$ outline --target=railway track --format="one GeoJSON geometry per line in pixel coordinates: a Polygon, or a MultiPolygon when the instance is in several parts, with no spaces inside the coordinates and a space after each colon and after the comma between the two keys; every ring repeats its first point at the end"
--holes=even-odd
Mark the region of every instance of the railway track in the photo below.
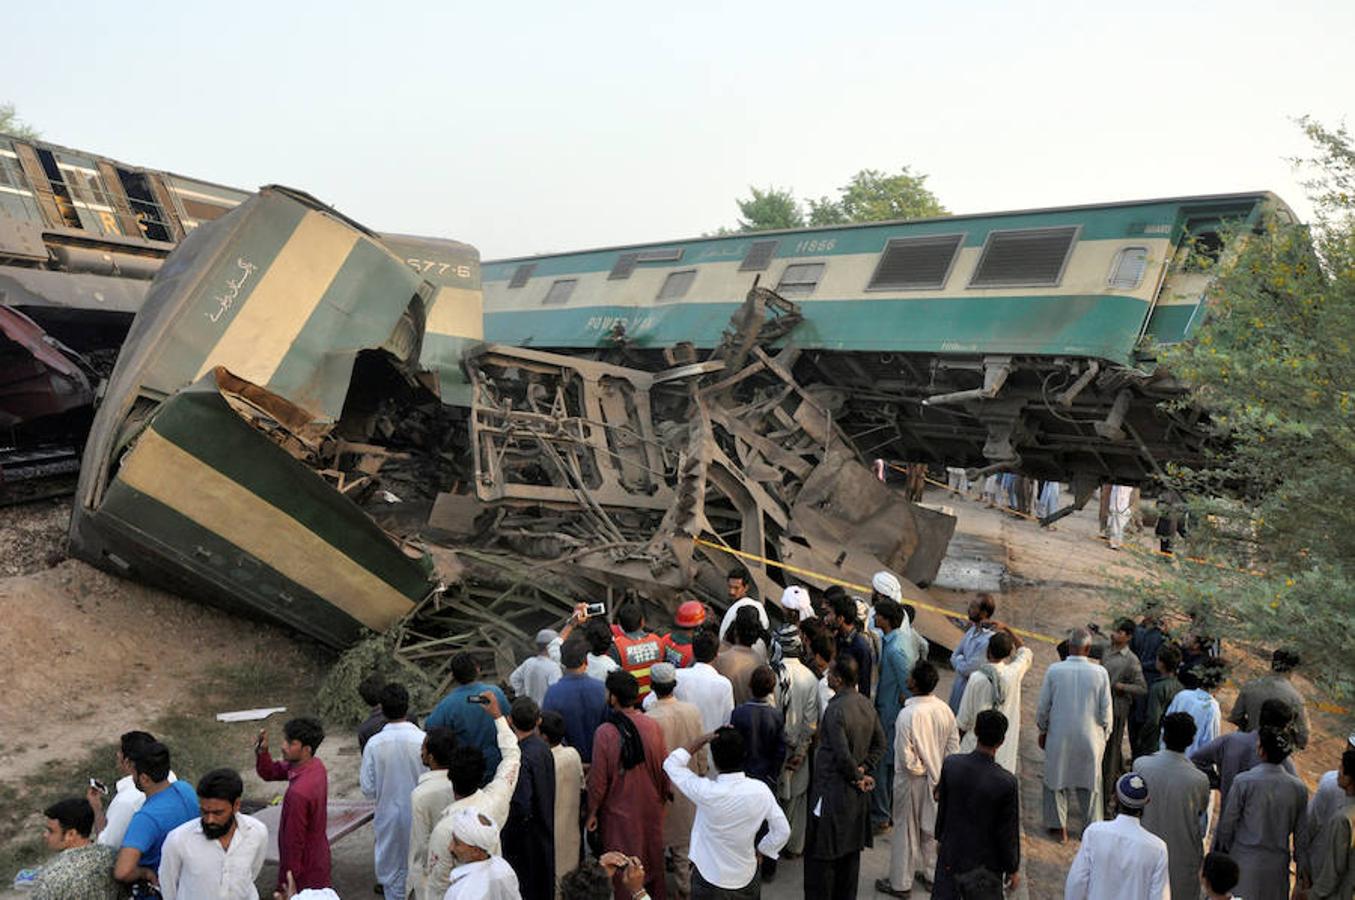
{"type": "Polygon", "coordinates": [[[81,456],[77,447],[65,445],[51,445],[31,448],[0,447],[0,508],[71,495],[75,490],[81,456]]]}

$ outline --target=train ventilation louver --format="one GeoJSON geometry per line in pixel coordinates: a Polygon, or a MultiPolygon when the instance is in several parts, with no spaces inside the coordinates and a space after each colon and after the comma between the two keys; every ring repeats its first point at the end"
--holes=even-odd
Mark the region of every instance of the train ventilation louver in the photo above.
{"type": "Polygon", "coordinates": [[[508,284],[508,288],[513,289],[521,288],[525,286],[531,278],[536,268],[536,263],[525,263],[518,266],[515,270],[508,284]]]}
{"type": "Polygon", "coordinates": [[[919,289],[943,287],[964,236],[963,234],[892,239],[888,242],[867,289],[919,289]]]}
{"type": "Polygon", "coordinates": [[[542,305],[562,305],[567,303],[577,284],[577,279],[559,279],[552,284],[542,301],[542,305]]]}
{"type": "Polygon", "coordinates": [[[1024,286],[1054,286],[1058,284],[1078,231],[1077,226],[1018,230],[996,231],[990,233],[981,259],[969,287],[1024,286]]]}
{"type": "Polygon", "coordinates": [[[697,275],[697,270],[690,269],[671,273],[666,278],[656,298],[656,302],[670,302],[684,297],[690,289],[697,275]]]}
{"type": "Polygon", "coordinates": [[[626,253],[619,256],[608,276],[608,280],[623,280],[629,278],[635,269],[639,259],[639,253],[626,253]]]}
{"type": "Polygon", "coordinates": [[[739,272],[763,271],[767,269],[774,256],[780,240],[753,241],[739,268],[739,272]]]}

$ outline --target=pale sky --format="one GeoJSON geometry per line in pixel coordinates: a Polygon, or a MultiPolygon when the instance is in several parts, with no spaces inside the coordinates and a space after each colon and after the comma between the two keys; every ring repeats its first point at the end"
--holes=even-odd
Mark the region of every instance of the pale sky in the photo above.
{"type": "Polygon", "coordinates": [[[1275,190],[1306,219],[1310,209],[1288,160],[1308,148],[1293,118],[1307,113],[1332,126],[1355,117],[1355,4],[1347,0],[1099,3],[1061,2],[593,3],[153,3],[13,5],[3,16],[0,95],[52,142],[244,188],[279,182],[306,190],[374,229],[457,238],[478,246],[486,259],[693,236],[734,222],[749,185],[789,187],[800,197],[830,194],[859,169],[913,167],[952,211],[961,213],[1255,189],[1275,190]]]}

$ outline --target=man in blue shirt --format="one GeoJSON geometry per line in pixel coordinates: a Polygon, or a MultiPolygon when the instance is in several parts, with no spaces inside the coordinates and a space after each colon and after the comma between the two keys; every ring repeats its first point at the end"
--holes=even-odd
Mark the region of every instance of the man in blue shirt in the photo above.
{"type": "Polygon", "coordinates": [[[590,764],[594,733],[603,720],[607,709],[607,692],[603,683],[587,674],[589,645],[583,639],[573,638],[565,642],[561,649],[561,664],[565,671],[563,677],[548,689],[542,704],[542,710],[554,710],[561,714],[565,723],[565,743],[578,751],[583,762],[590,764]]]}
{"type": "MultiPolygon", "coordinates": [[[[146,800],[130,821],[114,865],[114,877],[125,884],[156,883],[162,845],[169,832],[178,826],[199,816],[199,800],[193,787],[183,781],[169,782],[170,754],[168,748],[160,742],[151,742],[140,749],[132,759],[136,786],[146,795],[146,800]]],[[[134,888],[134,896],[142,896],[134,888]]]]}
{"type": "Polygon", "coordinates": [[[909,694],[907,687],[909,676],[916,661],[913,656],[914,646],[902,627],[907,618],[902,606],[892,598],[875,596],[875,621],[883,634],[875,703],[886,737],[887,748],[875,771],[875,784],[872,800],[872,824],[878,833],[890,824],[893,810],[892,791],[894,764],[894,730],[895,722],[909,694]]]}
{"type": "Polygon", "coordinates": [[[968,613],[971,626],[965,633],[959,645],[952,653],[951,663],[956,675],[953,683],[949,704],[954,712],[958,712],[969,676],[987,662],[987,647],[996,628],[993,618],[995,611],[995,602],[991,595],[982,592],[969,604],[968,613]]]}
{"type": "Polygon", "coordinates": [[[451,669],[458,686],[439,702],[424,724],[427,729],[442,727],[453,729],[458,742],[481,749],[486,761],[485,773],[481,786],[487,784],[502,758],[498,748],[493,718],[484,714],[474,700],[482,693],[491,692],[498,701],[500,709],[508,709],[509,705],[506,697],[500,688],[480,682],[480,666],[469,652],[462,651],[454,656],[451,662],[451,669]]]}

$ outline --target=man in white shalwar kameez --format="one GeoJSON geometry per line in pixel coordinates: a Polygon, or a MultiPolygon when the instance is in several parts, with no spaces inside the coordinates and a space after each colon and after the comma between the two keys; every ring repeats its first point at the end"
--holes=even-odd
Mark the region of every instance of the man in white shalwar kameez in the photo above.
{"type": "MultiPolygon", "coordinates": [[[[1113,821],[1090,824],[1084,831],[1081,845],[1068,874],[1065,886],[1065,900],[1169,900],[1172,896],[1168,874],[1168,849],[1162,839],[1146,830],[1139,821],[1151,799],[1146,782],[1137,772],[1121,776],[1115,787],[1120,812],[1113,821]]],[[[1197,879],[1195,893],[1200,892],[1197,879]]]]}
{"type": "Polygon", "coordinates": [[[895,720],[893,808],[894,831],[891,841],[889,878],[876,881],[877,890],[892,896],[907,896],[919,871],[929,881],[937,866],[937,842],[935,837],[937,810],[936,791],[945,757],[959,751],[959,736],[954,715],[947,703],[932,694],[939,678],[936,668],[925,660],[916,665],[908,682],[910,696],[895,720]]]}
{"type": "Polygon", "coordinates": [[[1033,654],[1010,629],[1003,629],[992,636],[987,648],[988,665],[981,668],[968,679],[957,716],[957,725],[962,733],[959,753],[967,753],[977,749],[976,721],[979,713],[987,709],[997,709],[1003,713],[1009,724],[1006,738],[996,752],[995,759],[1000,766],[1018,777],[1022,682],[1032,663],[1033,654]]]}
{"type": "Polygon", "coordinates": [[[360,774],[360,785],[364,795],[377,799],[373,822],[375,837],[375,874],[386,895],[395,898],[405,898],[412,820],[412,794],[426,768],[421,760],[425,733],[413,723],[406,721],[409,699],[406,689],[400,684],[389,684],[381,692],[381,706],[388,723],[364,746],[360,774]]]}
{"type": "Polygon", "coordinates": [[[1133,488],[1125,485],[1116,485],[1110,486],[1110,494],[1108,518],[1108,530],[1109,544],[1112,549],[1120,549],[1123,541],[1125,530],[1131,519],[1133,506],[1132,502],[1133,488]]]}
{"type": "Polygon", "coordinates": [[[491,852],[499,843],[500,826],[473,806],[459,811],[453,816],[451,851],[460,864],[451,873],[450,884],[443,900],[521,900],[518,878],[510,865],[500,856],[491,852]]]}
{"type": "Polygon", "coordinates": [[[1109,679],[1105,669],[1088,658],[1092,642],[1090,632],[1078,627],[1070,634],[1067,659],[1050,666],[1045,675],[1038,704],[1036,723],[1040,733],[1039,744],[1046,753],[1043,794],[1043,815],[1046,828],[1062,840],[1067,838],[1067,807],[1069,796],[1075,797],[1081,809],[1084,824],[1101,820],[1101,760],[1112,725],[1112,709],[1109,679]]]}

